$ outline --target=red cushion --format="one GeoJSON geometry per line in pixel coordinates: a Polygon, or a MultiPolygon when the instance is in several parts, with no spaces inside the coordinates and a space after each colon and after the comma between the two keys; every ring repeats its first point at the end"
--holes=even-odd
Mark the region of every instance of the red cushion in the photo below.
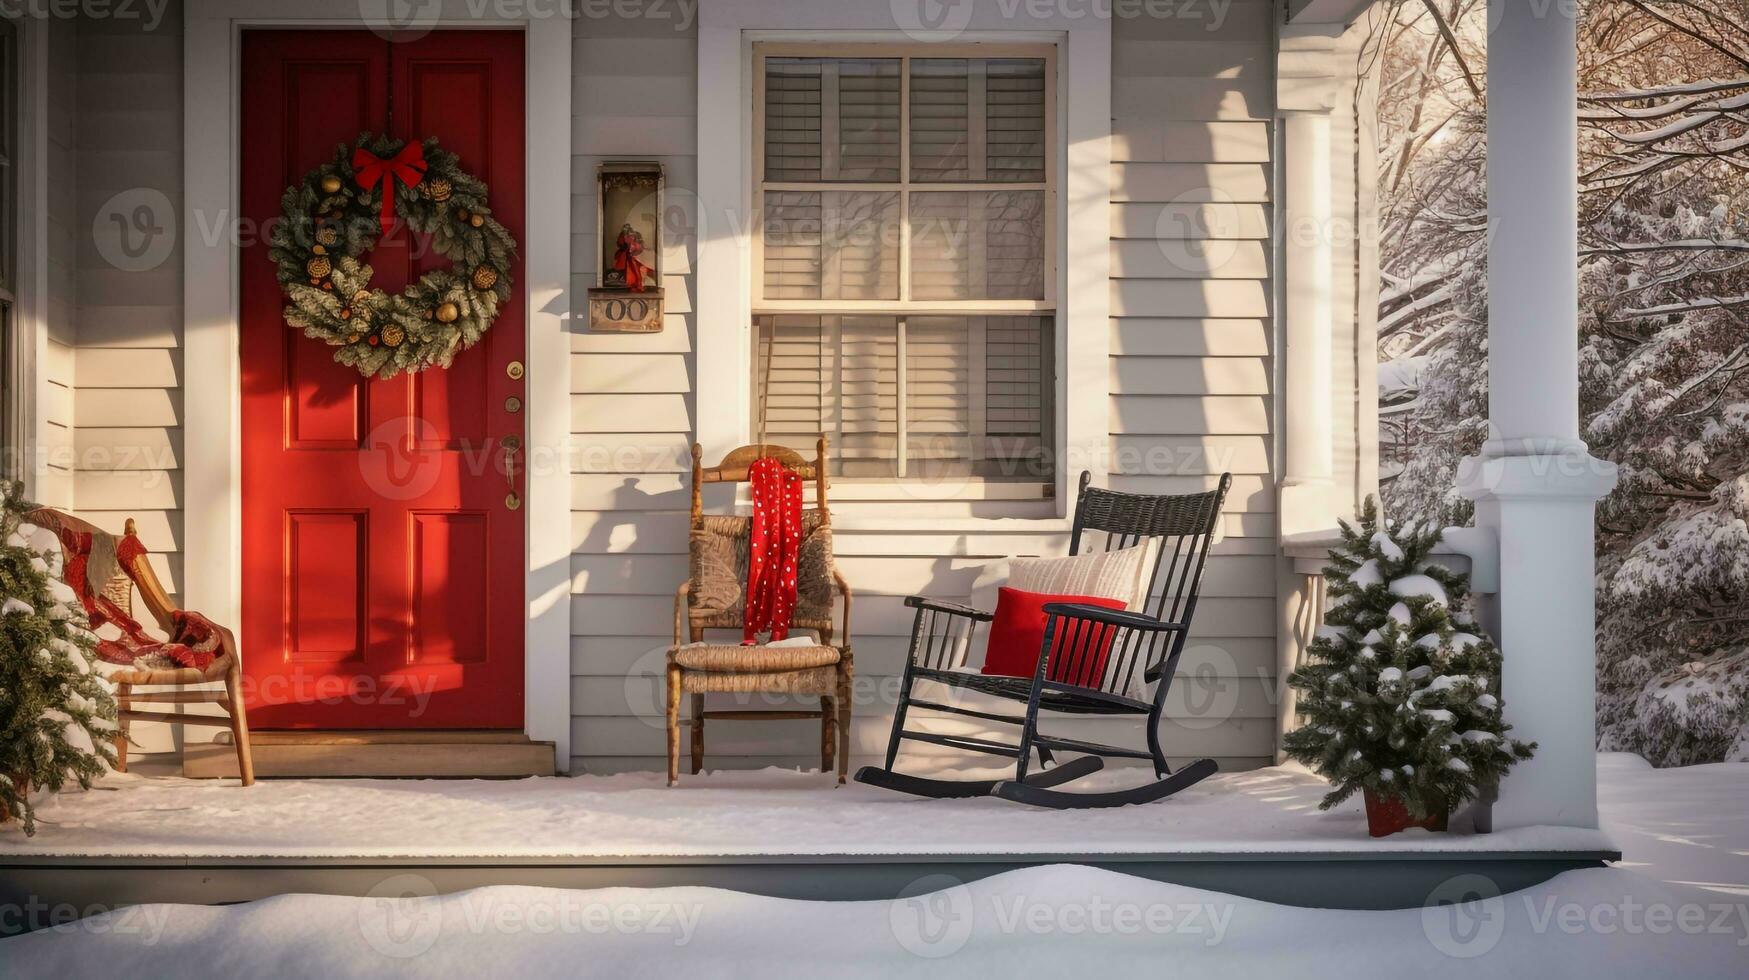
{"type": "MultiPolygon", "coordinates": [[[[1035,673],[1042,648],[1047,617],[1043,605],[1056,602],[1088,604],[1116,610],[1125,609],[1124,600],[1093,596],[1035,593],[1003,586],[999,590],[998,601],[990,627],[985,663],[982,672],[987,675],[1030,677],[1035,673]]],[[[1050,679],[1091,687],[1098,687],[1115,634],[1113,628],[1096,628],[1091,624],[1080,624],[1079,641],[1074,648],[1066,647],[1066,642],[1075,637],[1078,629],[1067,621],[1059,620],[1048,675],[1050,679]]]]}

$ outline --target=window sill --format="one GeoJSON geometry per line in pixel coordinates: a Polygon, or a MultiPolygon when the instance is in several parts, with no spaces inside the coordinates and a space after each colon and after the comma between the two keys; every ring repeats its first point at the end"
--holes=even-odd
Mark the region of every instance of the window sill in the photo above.
{"type": "Polygon", "coordinates": [[[829,491],[832,499],[840,501],[882,501],[905,502],[958,501],[1044,501],[1053,499],[1053,484],[1049,482],[1035,482],[988,480],[973,478],[912,481],[840,477],[830,480],[829,491]]]}
{"type": "MultiPolygon", "coordinates": [[[[829,493],[835,530],[850,532],[1030,534],[1067,532],[1071,527],[1070,517],[1064,513],[1050,483],[969,480],[909,483],[895,480],[837,478],[830,483],[829,493]]],[[[749,504],[745,487],[738,496],[739,504],[749,504]]]]}

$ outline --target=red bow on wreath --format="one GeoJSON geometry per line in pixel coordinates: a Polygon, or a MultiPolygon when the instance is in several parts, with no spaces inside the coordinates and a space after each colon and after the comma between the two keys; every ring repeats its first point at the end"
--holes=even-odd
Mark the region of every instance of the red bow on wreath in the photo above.
{"type": "Polygon", "coordinates": [[[396,179],[411,189],[418,184],[427,167],[421,142],[414,141],[409,143],[390,160],[384,160],[363,147],[356,148],[352,160],[356,182],[368,191],[381,182],[382,186],[382,204],[380,222],[382,234],[387,235],[395,223],[393,211],[393,184],[396,179]]]}

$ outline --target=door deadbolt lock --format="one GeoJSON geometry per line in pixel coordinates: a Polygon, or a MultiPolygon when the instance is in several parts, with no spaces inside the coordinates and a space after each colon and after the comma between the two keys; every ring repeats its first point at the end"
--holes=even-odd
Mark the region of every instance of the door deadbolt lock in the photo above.
{"type": "Polygon", "coordinates": [[[520,361],[511,361],[506,366],[505,370],[508,377],[514,380],[519,380],[524,376],[525,370],[523,363],[520,361]]]}
{"type": "Polygon", "coordinates": [[[521,400],[515,396],[508,396],[504,402],[504,410],[508,413],[513,414],[519,412],[522,406],[521,400]]]}

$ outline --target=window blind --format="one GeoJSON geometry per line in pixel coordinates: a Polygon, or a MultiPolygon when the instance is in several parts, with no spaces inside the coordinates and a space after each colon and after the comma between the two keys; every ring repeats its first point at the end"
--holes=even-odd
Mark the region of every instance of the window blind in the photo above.
{"type": "Polygon", "coordinates": [[[1051,319],[1037,316],[900,316],[775,314],[756,318],[755,427],[765,440],[805,451],[822,431],[832,437],[836,473],[853,477],[973,476],[994,479],[1036,480],[1050,475],[1045,450],[1050,444],[1051,319]]]}

